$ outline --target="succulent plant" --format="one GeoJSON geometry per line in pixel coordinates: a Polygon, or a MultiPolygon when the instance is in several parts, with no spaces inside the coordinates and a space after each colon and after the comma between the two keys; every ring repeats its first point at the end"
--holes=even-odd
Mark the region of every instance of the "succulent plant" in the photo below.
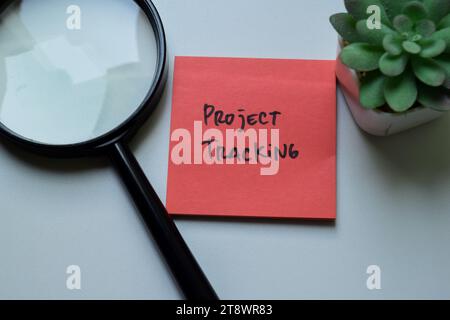
{"type": "Polygon", "coordinates": [[[360,73],[360,101],[362,106],[369,109],[374,109],[387,105],[395,112],[403,112],[419,104],[440,111],[450,110],[450,0],[345,0],[345,7],[349,13],[338,13],[330,17],[330,22],[346,43],[340,54],[340,59],[344,64],[360,73]],[[369,28],[368,20],[371,16],[367,8],[375,4],[380,10],[381,24],[376,28],[369,28]]]}

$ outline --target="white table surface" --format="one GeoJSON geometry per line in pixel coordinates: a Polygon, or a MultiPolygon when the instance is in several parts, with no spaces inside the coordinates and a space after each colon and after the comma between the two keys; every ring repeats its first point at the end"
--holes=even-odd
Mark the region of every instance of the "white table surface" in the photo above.
{"type": "MultiPolygon", "coordinates": [[[[417,129],[388,138],[375,138],[362,133],[353,122],[342,96],[338,90],[338,207],[336,223],[196,218],[177,218],[176,223],[221,298],[277,298],[292,299],[315,298],[357,298],[368,299],[391,298],[450,298],[450,115],[417,129]],[[369,291],[366,286],[366,267],[373,264],[380,265],[382,289],[369,291]]],[[[124,187],[106,160],[98,159],[70,160],[47,160],[0,143],[0,298],[73,299],[81,298],[178,299],[181,295],[148,234],[124,187]],[[82,290],[66,289],[66,266],[79,265],[82,271],[82,290]]],[[[336,34],[327,21],[329,15],[343,10],[342,0],[312,0],[155,0],[166,28],[171,63],[175,55],[334,59],[336,49],[336,34]]],[[[173,68],[168,87],[157,112],[134,141],[133,147],[140,162],[161,198],[165,200],[173,68]]]]}

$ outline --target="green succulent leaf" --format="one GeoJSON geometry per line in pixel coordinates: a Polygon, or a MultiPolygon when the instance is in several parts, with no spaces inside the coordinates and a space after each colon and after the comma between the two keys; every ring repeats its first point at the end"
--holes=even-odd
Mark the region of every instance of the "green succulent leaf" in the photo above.
{"type": "Polygon", "coordinates": [[[447,76],[445,70],[437,63],[431,59],[427,59],[418,57],[414,57],[412,60],[412,65],[414,73],[419,80],[428,85],[435,87],[443,85],[445,81],[447,76]]]}
{"type": "Polygon", "coordinates": [[[430,20],[426,19],[423,20],[419,21],[418,21],[415,26],[415,31],[419,34],[424,37],[428,37],[432,35],[436,30],[436,26],[434,22],[430,20]]]}
{"type": "Polygon", "coordinates": [[[420,85],[419,90],[418,100],[423,106],[439,111],[450,111],[450,90],[443,87],[432,87],[424,85],[420,85]]]}
{"type": "Polygon", "coordinates": [[[350,14],[346,13],[338,13],[330,16],[330,22],[339,35],[345,40],[351,43],[357,42],[361,41],[360,37],[357,32],[356,27],[356,21],[350,14]]]}
{"type": "Polygon", "coordinates": [[[427,12],[425,7],[423,3],[419,1],[411,1],[405,5],[402,11],[405,15],[407,15],[410,19],[414,21],[418,21],[427,18],[427,12]]]}
{"type": "Polygon", "coordinates": [[[408,3],[412,1],[410,0],[381,0],[381,4],[382,3],[389,18],[392,20],[398,15],[402,12],[403,7],[408,3]]]}
{"type": "Polygon", "coordinates": [[[436,63],[437,63],[446,71],[447,77],[445,82],[444,83],[444,87],[450,89],[450,55],[443,55],[439,57],[434,59],[436,63]]]}
{"type": "Polygon", "coordinates": [[[368,43],[374,45],[382,46],[384,37],[389,34],[394,34],[394,31],[388,27],[382,24],[380,29],[369,29],[367,26],[367,20],[362,20],[356,23],[356,29],[360,37],[363,41],[368,43]]]}
{"type": "Polygon", "coordinates": [[[421,42],[422,49],[420,53],[420,56],[424,58],[432,58],[436,57],[440,55],[444,52],[446,48],[446,44],[444,40],[440,39],[438,40],[430,39],[426,39],[421,42]]]}
{"type": "Polygon", "coordinates": [[[392,34],[389,34],[384,37],[383,42],[383,46],[386,51],[392,55],[400,55],[403,51],[402,46],[402,42],[401,38],[392,34]]]}
{"type": "Polygon", "coordinates": [[[407,16],[403,14],[396,16],[393,21],[393,25],[396,30],[401,33],[403,33],[408,32],[412,30],[414,24],[412,20],[407,16]]]}
{"type": "Polygon", "coordinates": [[[390,27],[390,21],[387,15],[383,5],[380,0],[345,0],[345,6],[349,14],[353,16],[357,21],[367,19],[368,15],[367,11],[368,7],[372,5],[376,5],[380,7],[381,13],[381,22],[386,25],[390,27]]]}
{"type": "Polygon", "coordinates": [[[384,75],[392,77],[397,76],[404,72],[405,69],[407,65],[409,58],[410,57],[406,54],[400,55],[392,55],[388,53],[385,53],[380,59],[379,64],[380,70],[384,75]]]}
{"type": "Polygon", "coordinates": [[[418,54],[421,50],[422,49],[420,45],[415,42],[411,41],[404,41],[402,44],[404,50],[409,53],[412,54],[418,54]]]}
{"type": "Polygon", "coordinates": [[[438,25],[437,30],[442,29],[450,27],[450,13],[442,19],[438,25]]]}
{"type": "Polygon", "coordinates": [[[427,13],[428,11],[428,17],[434,21],[435,23],[439,23],[444,16],[450,12],[450,1],[448,0],[423,0],[424,8],[425,6],[427,13]]]}
{"type": "Polygon", "coordinates": [[[448,27],[435,32],[430,38],[437,40],[441,39],[445,41],[447,46],[446,51],[446,52],[450,53],[450,27],[448,27]]]}
{"type": "Polygon", "coordinates": [[[403,112],[407,110],[412,107],[417,99],[418,94],[415,79],[413,74],[409,71],[395,77],[386,78],[384,92],[385,97],[387,102],[391,109],[397,112],[403,112]]]}
{"type": "Polygon", "coordinates": [[[374,46],[364,43],[353,43],[343,48],[343,49],[340,55],[340,58],[343,63],[353,69],[360,71],[372,71],[378,69],[378,64],[379,60],[383,54],[383,50],[378,47],[374,46]]]}
{"type": "Polygon", "coordinates": [[[369,73],[361,79],[360,94],[360,102],[363,107],[368,109],[372,109],[383,106],[386,102],[384,95],[384,88],[385,78],[379,71],[375,71],[369,73]]]}

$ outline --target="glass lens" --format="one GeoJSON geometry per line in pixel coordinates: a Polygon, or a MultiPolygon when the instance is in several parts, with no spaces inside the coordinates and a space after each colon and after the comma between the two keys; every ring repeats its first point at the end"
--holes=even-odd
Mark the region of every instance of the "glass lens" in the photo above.
{"type": "Polygon", "coordinates": [[[105,134],[124,122],[141,104],[152,85],[156,67],[157,49],[155,36],[151,25],[141,8],[131,0],[24,0],[15,2],[4,11],[0,17],[0,123],[22,137],[44,144],[61,145],[84,142],[105,134]]]}

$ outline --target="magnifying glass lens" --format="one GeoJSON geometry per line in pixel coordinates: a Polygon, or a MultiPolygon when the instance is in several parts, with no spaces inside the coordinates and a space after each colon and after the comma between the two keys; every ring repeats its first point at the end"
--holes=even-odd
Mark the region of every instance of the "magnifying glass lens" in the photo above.
{"type": "Polygon", "coordinates": [[[148,93],[154,80],[157,61],[157,49],[156,40],[151,24],[139,6],[130,0],[24,0],[14,2],[0,15],[0,122],[4,127],[27,140],[50,145],[63,145],[81,143],[104,135],[124,122],[138,109],[148,93]]]}

